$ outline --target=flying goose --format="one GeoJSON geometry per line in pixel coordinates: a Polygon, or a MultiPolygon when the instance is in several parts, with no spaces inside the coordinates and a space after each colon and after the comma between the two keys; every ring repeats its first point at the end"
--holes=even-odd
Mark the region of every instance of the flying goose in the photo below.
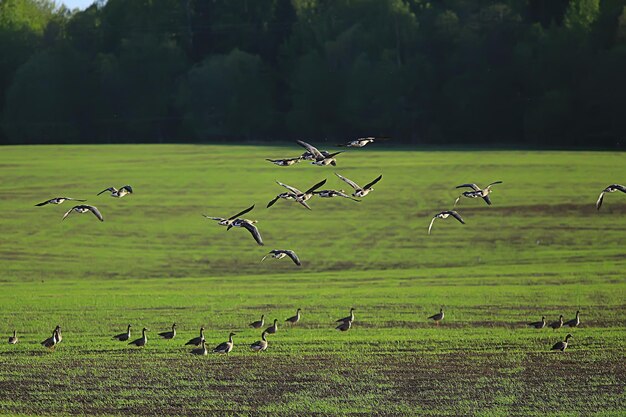
{"type": "Polygon", "coordinates": [[[344,190],[322,190],[320,191],[314,191],[313,194],[318,196],[322,198],[326,198],[341,197],[350,199],[357,202],[360,202],[361,200],[356,199],[346,194],[345,194],[344,190]]]}
{"type": "Polygon", "coordinates": [[[290,166],[295,164],[301,161],[301,157],[295,157],[297,158],[279,159],[265,159],[268,161],[276,165],[281,166],[290,166]]]}
{"type": "Polygon", "coordinates": [[[575,318],[563,323],[563,326],[576,327],[580,324],[580,320],[579,315],[580,311],[577,311],[576,314],[575,318]]]}
{"type": "Polygon", "coordinates": [[[208,215],[203,214],[203,216],[209,219],[213,220],[218,221],[218,224],[224,226],[231,226],[234,221],[239,217],[249,212],[253,209],[254,209],[255,205],[252,205],[252,206],[228,218],[216,217],[206,216],[208,215]]]}
{"type": "Polygon", "coordinates": [[[325,166],[329,165],[336,166],[336,160],[334,157],[342,152],[342,151],[331,153],[325,152],[321,152],[315,147],[303,141],[299,140],[296,142],[307,150],[309,154],[303,154],[301,158],[305,159],[312,160],[312,164],[321,166],[325,166]]]}
{"type": "Polygon", "coordinates": [[[213,349],[213,353],[227,354],[232,350],[233,346],[233,336],[237,334],[231,332],[229,336],[229,340],[220,344],[215,348],[213,349]]]}
{"type": "Polygon", "coordinates": [[[144,327],[142,330],[142,337],[133,341],[129,342],[129,345],[134,345],[137,347],[145,347],[146,343],[147,345],[147,340],[146,331],[148,331],[148,329],[144,327]]]}
{"type": "Polygon", "coordinates": [[[131,337],[131,327],[133,327],[129,324],[128,323],[127,330],[125,333],[121,333],[112,337],[112,339],[116,339],[119,341],[128,341],[131,337]]]}
{"type": "Polygon", "coordinates": [[[622,191],[620,192],[626,193],[626,187],[618,184],[612,184],[605,188],[600,194],[598,199],[596,203],[597,210],[599,210],[603,202],[604,194],[607,193],[612,193],[618,191],[622,191]]]}
{"type": "Polygon", "coordinates": [[[376,183],[382,179],[382,174],[380,175],[372,181],[361,188],[360,186],[351,180],[337,173],[335,173],[339,178],[351,186],[355,191],[352,196],[360,198],[366,196],[369,192],[373,191],[373,187],[376,183]]]}
{"type": "Polygon", "coordinates": [[[16,330],[13,331],[13,336],[10,336],[8,339],[8,343],[10,344],[14,344],[18,343],[18,338],[16,334],[16,330]]]}
{"type": "Polygon", "coordinates": [[[444,308],[440,308],[440,312],[431,316],[428,317],[428,319],[434,320],[437,326],[439,325],[439,322],[443,320],[445,316],[443,309],[444,308]]]}
{"type": "Polygon", "coordinates": [[[89,211],[93,213],[100,221],[104,221],[103,217],[97,207],[89,205],[76,205],[66,212],[61,220],[65,220],[69,215],[72,211],[74,211],[80,214],[85,213],[89,211]]]}
{"type": "Polygon", "coordinates": [[[261,328],[264,324],[264,313],[261,317],[261,319],[257,321],[255,321],[249,324],[251,327],[256,328],[261,328]]]}
{"type": "Polygon", "coordinates": [[[54,349],[56,345],[59,341],[59,336],[58,338],[59,333],[58,326],[54,329],[52,333],[52,336],[48,338],[41,342],[41,344],[45,347],[50,349],[54,349]]]}
{"type": "Polygon", "coordinates": [[[345,144],[339,144],[336,146],[341,147],[352,147],[361,148],[375,141],[375,137],[364,137],[362,138],[358,138],[349,142],[345,144]]]}
{"type": "Polygon", "coordinates": [[[262,262],[269,256],[276,259],[281,259],[287,256],[298,266],[301,266],[301,263],[297,255],[294,251],[290,250],[276,249],[272,250],[260,260],[262,262]]]}
{"type": "Polygon", "coordinates": [[[114,187],[110,187],[105,189],[96,195],[100,195],[103,193],[108,192],[112,193],[109,195],[112,197],[120,198],[132,193],[133,193],[133,189],[130,185],[126,185],[122,187],[119,190],[114,187]]]}
{"type": "Polygon", "coordinates": [[[561,314],[558,321],[551,322],[549,325],[554,330],[560,329],[563,325],[564,324],[562,315],[561,314]]]}
{"type": "Polygon", "coordinates": [[[545,316],[542,316],[541,321],[527,323],[528,326],[533,327],[536,329],[541,329],[545,327],[546,325],[546,323],[545,316]]]}
{"type": "Polygon", "coordinates": [[[201,355],[206,356],[208,355],[208,351],[206,347],[205,340],[202,340],[201,342],[201,346],[202,347],[193,349],[190,353],[196,355],[201,355]]]}
{"type": "Polygon", "coordinates": [[[280,199],[292,200],[296,200],[296,194],[291,192],[285,192],[279,194],[267,204],[267,208],[271,207],[272,206],[280,199]]]}
{"type": "Polygon", "coordinates": [[[278,319],[274,319],[274,324],[265,329],[265,333],[266,332],[270,334],[275,334],[277,330],[278,326],[277,327],[278,319]]]}
{"type": "Polygon", "coordinates": [[[351,307],[350,311],[350,315],[346,317],[336,320],[336,322],[345,322],[350,321],[350,322],[354,321],[355,318],[354,313],[355,309],[351,307]]]}
{"type": "Polygon", "coordinates": [[[191,345],[198,346],[203,342],[205,341],[204,330],[205,330],[204,327],[201,327],[200,330],[200,336],[191,339],[184,345],[191,345]]]}
{"type": "Polygon", "coordinates": [[[437,218],[441,219],[445,219],[451,216],[458,220],[460,223],[465,224],[464,220],[461,217],[456,211],[452,210],[447,210],[439,213],[434,216],[431,221],[428,230],[428,234],[431,234],[431,230],[434,222],[437,218]]]}
{"type": "Polygon", "coordinates": [[[262,340],[255,342],[254,343],[250,345],[250,349],[256,352],[261,352],[266,350],[268,346],[268,343],[266,339],[266,331],[262,332],[261,337],[262,340]]]}
{"type": "Polygon", "coordinates": [[[165,339],[173,339],[176,335],[176,324],[175,322],[172,326],[172,330],[170,331],[158,333],[158,335],[165,339]]]}
{"type": "Polygon", "coordinates": [[[300,320],[301,314],[301,308],[298,308],[296,312],[296,315],[288,318],[284,321],[290,323],[295,324],[300,320]]]}
{"type": "Polygon", "coordinates": [[[253,224],[257,221],[249,221],[251,220],[236,218],[232,224],[228,226],[228,230],[233,227],[240,227],[244,228],[249,231],[259,246],[263,246],[264,244],[258,228],[253,224]]]}
{"type": "Polygon", "coordinates": [[[350,329],[352,325],[352,321],[348,320],[343,322],[334,329],[344,332],[350,330],[350,329]]]}
{"type": "Polygon", "coordinates": [[[553,350],[558,350],[563,351],[567,348],[568,344],[568,340],[572,337],[574,337],[570,334],[567,334],[564,341],[560,341],[553,345],[554,346],[550,349],[553,350]]]}
{"type": "Polygon", "coordinates": [[[482,197],[488,205],[492,205],[489,195],[492,192],[491,187],[493,185],[502,183],[502,181],[496,181],[489,184],[486,188],[482,189],[473,183],[463,184],[456,187],[457,189],[467,187],[472,188],[473,191],[464,192],[455,200],[454,204],[455,208],[461,197],[474,198],[482,197]]]}
{"type": "MultiPolygon", "coordinates": [[[[284,187],[288,189],[291,195],[287,197],[281,197],[283,198],[292,199],[303,205],[307,209],[311,210],[310,206],[305,202],[313,196],[313,192],[326,183],[326,179],[325,179],[314,185],[304,192],[303,192],[296,188],[280,182],[276,181],[279,185],[284,187]]],[[[280,195],[267,205],[269,207],[279,198],[281,198],[280,195]]]]}
{"type": "Polygon", "coordinates": [[[78,199],[67,197],[56,197],[40,203],[39,203],[34,206],[43,206],[49,204],[61,204],[66,201],[76,201],[83,202],[87,201],[83,199],[78,199]]]}

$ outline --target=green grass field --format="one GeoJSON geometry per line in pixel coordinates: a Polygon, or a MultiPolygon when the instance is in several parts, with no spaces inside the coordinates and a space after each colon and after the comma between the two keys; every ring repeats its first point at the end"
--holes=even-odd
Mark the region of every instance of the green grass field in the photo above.
{"type": "Polygon", "coordinates": [[[21,340],[17,345],[0,344],[0,414],[196,415],[329,414],[528,416],[626,415],[626,194],[608,194],[601,211],[594,209],[597,196],[605,186],[626,181],[625,154],[604,152],[442,151],[383,150],[377,145],[339,155],[337,168],[302,164],[277,168],[263,159],[296,156],[302,150],[296,145],[285,147],[164,145],[0,147],[0,238],[1,331],[5,340],[15,328],[21,340]],[[268,210],[265,204],[283,190],[274,179],[303,189],[327,177],[327,188],[345,188],[333,171],[364,184],[382,173],[385,177],[361,203],[343,199],[311,199],[312,212],[284,199],[268,210]],[[452,219],[436,221],[431,236],[426,235],[431,216],[451,207],[458,193],[455,186],[469,181],[484,185],[496,179],[505,183],[494,187],[492,207],[479,200],[462,199],[458,210],[468,223],[464,226],[452,219]],[[227,217],[255,203],[257,208],[245,217],[255,219],[267,245],[259,247],[244,229],[225,230],[200,214],[227,217]],[[236,331],[234,351],[228,356],[195,357],[183,345],[203,324],[211,348],[236,331]],[[83,198],[100,209],[106,221],[100,223],[92,214],[61,216],[72,205],[33,207],[37,203],[56,196],[83,198]],[[246,326],[263,315],[281,320],[278,333],[269,336],[269,351],[256,355],[247,348],[261,333],[246,326]],[[529,329],[524,322],[573,316],[580,308],[582,325],[573,329],[529,329]],[[137,338],[143,325],[149,328],[147,348],[140,350],[110,339],[130,322],[137,338]],[[293,248],[304,264],[300,269],[287,259],[259,262],[263,255],[274,248],[293,248]],[[132,184],[135,194],[121,199],[95,195],[105,187],[132,184]],[[63,340],[53,353],[39,344],[57,324],[63,325],[63,340]],[[334,320],[347,315],[351,306],[356,308],[354,327],[347,333],[334,332],[334,320]],[[564,354],[548,350],[570,331],[574,337],[564,354]],[[172,341],[158,340],[156,333],[168,330],[175,321],[179,335],[172,341]],[[444,307],[447,315],[439,328],[425,318],[444,307]],[[302,321],[290,328],[281,322],[301,307],[302,321]]]}

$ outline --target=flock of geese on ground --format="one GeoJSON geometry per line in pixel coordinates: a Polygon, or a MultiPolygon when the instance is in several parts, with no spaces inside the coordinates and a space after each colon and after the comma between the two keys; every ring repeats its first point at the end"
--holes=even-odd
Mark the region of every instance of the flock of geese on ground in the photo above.
{"type": "MultiPolygon", "coordinates": [[[[276,181],[279,186],[288,190],[278,194],[266,205],[268,209],[281,199],[296,202],[311,211],[308,201],[315,196],[322,198],[342,197],[358,202],[374,190],[373,186],[382,179],[382,174],[362,187],[355,182],[335,172],[338,178],[350,186],[354,191],[350,196],[343,190],[328,189],[317,191],[326,183],[326,179],[315,184],[303,192],[292,186],[276,181]]],[[[312,165],[324,166],[337,166],[337,156],[344,151],[332,152],[321,150],[306,142],[300,140],[296,142],[306,150],[299,157],[266,160],[278,166],[290,166],[303,161],[310,161],[312,165]]],[[[489,196],[492,192],[492,186],[503,182],[495,181],[482,188],[474,183],[461,184],[455,188],[470,188],[471,190],[462,192],[455,200],[452,210],[444,210],[434,215],[427,228],[430,235],[435,219],[446,219],[451,216],[462,224],[466,223],[455,209],[461,198],[482,198],[488,206],[492,204],[489,196]]],[[[257,221],[241,217],[254,209],[255,204],[228,218],[202,215],[208,219],[216,221],[218,225],[225,226],[229,230],[234,227],[245,228],[259,245],[264,245],[261,235],[256,225],[257,221]]],[[[273,324],[262,332],[260,340],[250,345],[250,349],[257,352],[265,351],[268,347],[267,334],[276,334],[278,319],[275,319],[273,324]]],[[[78,203],[62,215],[64,221],[73,211],[80,214],[90,212],[101,221],[105,220],[96,206],[78,203]]],[[[283,249],[273,249],[260,260],[270,257],[275,259],[290,258],[296,266],[302,266],[298,256],[293,250],[283,249]]],[[[208,350],[205,343],[203,326],[199,335],[185,344],[198,347],[190,352],[193,354],[208,355],[208,350]]],[[[129,185],[125,185],[120,188],[109,187],[96,194],[99,195],[109,191],[111,197],[120,198],[133,193],[133,188],[129,185]]],[[[56,326],[51,336],[40,343],[51,350],[62,341],[61,326],[56,326]]],[[[547,326],[555,330],[565,326],[577,327],[580,323],[578,310],[574,319],[564,322],[562,314],[558,321],[552,322],[547,326]]],[[[601,207],[605,194],[620,191],[626,194],[626,187],[618,184],[611,184],[602,191],[596,203],[597,210],[601,207]]],[[[361,148],[379,139],[372,137],[364,137],[337,146],[355,148],[361,148]]],[[[336,330],[347,331],[351,329],[354,318],[354,307],[348,316],[338,320],[336,330]]],[[[69,201],[85,202],[86,200],[67,197],[56,197],[37,204],[35,206],[56,205],[69,201]]],[[[213,349],[214,353],[229,353],[233,348],[233,337],[237,334],[230,332],[228,341],[222,343],[213,349]]],[[[148,329],[144,327],[142,331],[142,337],[128,343],[137,347],[146,347],[148,329]]],[[[131,325],[129,324],[126,332],[117,335],[112,338],[124,342],[131,340],[131,325]]],[[[572,335],[568,334],[564,340],[555,344],[551,350],[565,350],[572,335]]],[[[173,339],[176,335],[176,323],[170,331],[158,333],[164,339],[173,339]]],[[[440,312],[429,317],[438,325],[444,318],[444,312],[442,307],[440,312]]],[[[289,318],[285,321],[296,325],[300,320],[302,309],[298,309],[295,316],[289,318]]],[[[541,329],[546,327],[545,315],[540,321],[527,324],[531,327],[541,329]]],[[[264,315],[261,319],[250,324],[255,330],[264,326],[264,315]]],[[[9,344],[15,344],[19,341],[15,330],[13,336],[9,338],[9,344]]]]}

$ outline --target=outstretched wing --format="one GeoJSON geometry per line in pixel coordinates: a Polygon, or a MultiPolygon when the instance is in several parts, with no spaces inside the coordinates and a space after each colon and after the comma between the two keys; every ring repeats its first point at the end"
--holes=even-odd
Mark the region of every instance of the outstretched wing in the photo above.
{"type": "Polygon", "coordinates": [[[334,174],[353,188],[353,189],[358,190],[361,188],[356,183],[345,177],[337,173],[334,174]]]}
{"type": "Polygon", "coordinates": [[[290,250],[286,250],[285,252],[293,261],[296,265],[301,266],[301,263],[297,255],[294,251],[290,250]]]}
{"type": "Polygon", "coordinates": [[[493,204],[492,203],[490,199],[489,195],[485,195],[487,196],[482,197],[485,202],[489,205],[493,204]]]}
{"type": "Polygon", "coordinates": [[[454,188],[460,188],[469,187],[473,189],[475,191],[480,191],[480,189],[476,184],[472,183],[467,183],[469,184],[463,184],[456,187],[454,188]]]}
{"type": "Polygon", "coordinates": [[[596,207],[598,211],[601,207],[603,200],[605,192],[601,192],[598,199],[596,203],[596,207]]]}
{"type": "Polygon", "coordinates": [[[114,188],[116,187],[111,187],[107,188],[98,193],[97,195],[99,195],[103,193],[108,191],[109,192],[114,192],[118,191],[114,188]]]}
{"type": "Polygon", "coordinates": [[[278,181],[276,181],[278,184],[286,188],[292,192],[298,195],[302,194],[302,192],[296,188],[282,183],[278,181]]]}
{"type": "Polygon", "coordinates": [[[310,210],[312,210],[311,208],[306,201],[300,200],[296,200],[306,208],[310,210]]]}
{"type": "Polygon", "coordinates": [[[235,215],[230,217],[228,220],[233,220],[251,211],[255,206],[256,205],[252,205],[252,206],[239,213],[235,215]]]}
{"type": "Polygon", "coordinates": [[[320,151],[315,147],[303,141],[299,140],[298,139],[297,143],[306,149],[317,159],[324,159],[324,157],[320,151]]]}
{"type": "Polygon", "coordinates": [[[491,183],[485,188],[488,188],[493,185],[497,184],[501,184],[503,182],[501,181],[496,181],[491,183]]]}
{"type": "Polygon", "coordinates": [[[462,218],[457,212],[452,210],[447,212],[451,215],[460,222],[460,223],[465,224],[464,220],[462,218]]]}
{"type": "Polygon", "coordinates": [[[278,195],[267,204],[267,208],[271,207],[272,206],[277,202],[280,197],[280,195],[278,195]]]}
{"type": "Polygon", "coordinates": [[[250,223],[244,221],[243,223],[242,221],[241,227],[243,227],[249,231],[252,235],[257,243],[260,245],[264,245],[260,234],[257,227],[254,225],[250,223]]]}
{"type": "Polygon", "coordinates": [[[70,208],[64,215],[62,219],[62,221],[66,219],[70,213],[74,210],[75,207],[77,207],[79,206],[75,206],[71,208],[70,208]]]}
{"type": "Polygon", "coordinates": [[[128,191],[129,193],[133,193],[133,190],[131,186],[130,185],[126,185],[122,187],[121,186],[120,190],[124,190],[124,189],[128,191]]]}
{"type": "Polygon", "coordinates": [[[623,186],[618,184],[614,184],[613,187],[618,190],[622,192],[626,193],[626,187],[623,186]]]}
{"type": "Polygon", "coordinates": [[[98,209],[94,206],[93,206],[88,205],[84,207],[88,208],[100,221],[103,221],[103,217],[98,209]]]}
{"type": "Polygon", "coordinates": [[[370,188],[382,179],[382,174],[375,179],[369,183],[365,185],[364,189],[368,189],[370,188]]]}
{"type": "Polygon", "coordinates": [[[431,230],[433,226],[434,222],[437,217],[435,217],[437,216],[433,217],[428,228],[428,234],[431,234],[431,230]]]}
{"type": "Polygon", "coordinates": [[[47,201],[42,202],[35,205],[36,206],[43,206],[48,204],[52,201],[51,200],[47,200],[47,201]]]}
{"type": "Polygon", "coordinates": [[[357,199],[354,198],[346,194],[342,191],[335,191],[337,195],[342,197],[351,199],[352,200],[357,202],[361,202],[361,200],[357,199]]]}
{"type": "Polygon", "coordinates": [[[214,217],[208,216],[204,214],[203,213],[203,217],[213,220],[218,221],[227,220],[227,219],[219,217],[214,217]]]}
{"type": "Polygon", "coordinates": [[[326,183],[326,179],[325,179],[314,185],[305,192],[305,194],[308,194],[314,191],[326,183]]]}

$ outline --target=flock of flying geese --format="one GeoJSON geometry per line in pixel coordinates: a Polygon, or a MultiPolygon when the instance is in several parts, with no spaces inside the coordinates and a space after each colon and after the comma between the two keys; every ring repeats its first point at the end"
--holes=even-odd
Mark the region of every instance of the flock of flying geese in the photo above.
{"type": "MultiPolygon", "coordinates": [[[[279,186],[288,190],[277,195],[267,204],[267,208],[271,207],[280,199],[297,202],[308,210],[312,210],[307,202],[314,196],[325,198],[342,197],[358,202],[374,190],[373,186],[382,179],[382,174],[362,187],[355,182],[335,172],[338,178],[350,186],[354,191],[350,196],[343,190],[328,189],[317,191],[326,183],[326,179],[315,184],[303,192],[292,186],[276,181],[279,186]]],[[[321,150],[306,142],[300,140],[296,142],[306,150],[299,157],[279,159],[266,159],[277,166],[290,166],[303,161],[310,161],[312,165],[324,166],[337,166],[336,156],[343,152],[341,151],[331,153],[325,150],[321,150]]],[[[241,217],[255,209],[254,205],[228,218],[202,215],[229,230],[234,227],[245,228],[259,245],[264,245],[261,235],[256,225],[257,221],[241,217]]],[[[492,204],[490,196],[493,186],[503,181],[495,181],[482,188],[474,183],[461,184],[455,188],[468,188],[472,190],[462,192],[454,202],[454,209],[462,198],[482,198],[488,206],[492,204]]],[[[278,319],[261,333],[261,339],[249,345],[251,350],[257,352],[265,351],[268,347],[267,334],[276,334],[278,327],[278,319]]],[[[62,215],[64,221],[73,211],[80,214],[90,212],[101,221],[105,220],[96,206],[78,203],[62,215]]],[[[197,346],[190,353],[198,355],[208,355],[208,350],[205,343],[204,327],[200,328],[200,336],[191,339],[185,345],[197,346]]],[[[297,266],[301,266],[301,261],[294,251],[286,249],[273,249],[260,260],[270,257],[277,259],[289,257],[297,266]]],[[[429,235],[436,219],[446,219],[451,216],[461,223],[466,221],[453,209],[439,212],[432,218],[428,228],[429,235]]],[[[129,184],[119,188],[109,187],[96,194],[99,195],[109,191],[111,197],[121,198],[134,192],[129,184]]],[[[51,336],[40,343],[45,347],[52,349],[62,341],[61,326],[56,326],[51,336]]],[[[351,307],[349,316],[336,320],[336,330],[344,332],[350,330],[354,321],[354,308],[351,307]]],[[[567,326],[576,328],[580,323],[579,310],[574,319],[564,322],[562,314],[558,320],[547,325],[554,330],[567,326]]],[[[620,191],[626,194],[626,187],[618,184],[611,184],[602,191],[596,203],[597,210],[601,207],[605,194],[620,191]]],[[[237,334],[230,332],[228,340],[215,347],[212,352],[228,354],[233,348],[233,337],[237,334]]],[[[337,146],[361,148],[377,140],[374,136],[358,139],[337,146]]],[[[56,205],[69,201],[85,202],[86,200],[64,197],[56,197],[37,204],[35,206],[56,205]]],[[[142,337],[127,343],[137,347],[146,347],[148,329],[144,327],[142,331],[142,337]]],[[[131,325],[129,324],[126,332],[113,336],[115,340],[127,342],[131,339],[131,325]]],[[[564,340],[554,344],[551,350],[565,350],[572,335],[568,334],[564,340]]],[[[173,339],[176,335],[176,324],[173,324],[171,330],[158,334],[164,339],[173,339]]],[[[438,325],[444,318],[444,312],[442,307],[439,313],[427,317],[438,325]]],[[[541,329],[547,326],[545,315],[540,321],[527,324],[531,327],[541,329]]],[[[284,320],[294,325],[300,321],[301,309],[299,308],[294,316],[284,320]]],[[[264,314],[261,319],[250,324],[252,328],[258,329],[264,326],[264,314]]],[[[9,340],[9,344],[15,344],[19,341],[15,330],[9,340]]]]}

